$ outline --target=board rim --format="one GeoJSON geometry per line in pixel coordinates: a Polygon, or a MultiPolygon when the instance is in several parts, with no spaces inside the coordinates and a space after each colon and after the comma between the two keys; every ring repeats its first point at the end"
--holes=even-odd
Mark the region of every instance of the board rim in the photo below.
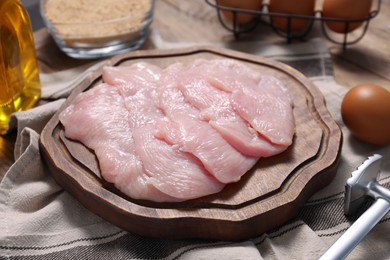
{"type": "MultiPolygon", "coordinates": [[[[50,156],[56,146],[52,139],[54,128],[58,121],[58,112],[52,117],[42,132],[40,139],[40,146],[45,160],[48,165],[55,180],[85,206],[95,213],[106,219],[112,223],[128,231],[147,236],[173,238],[192,238],[237,240],[255,236],[283,223],[296,215],[298,210],[312,193],[328,184],[333,179],[340,155],[342,140],[342,134],[341,130],[328,111],[322,94],[316,86],[302,74],[288,65],[266,58],[231,50],[207,46],[169,50],[138,51],[116,56],[109,60],[98,69],[87,76],[71,94],[58,111],[65,108],[74,97],[81,92],[83,84],[90,84],[98,79],[101,75],[101,68],[105,65],[116,65],[126,60],[145,58],[161,58],[174,55],[181,56],[191,55],[199,53],[209,53],[264,65],[280,70],[288,74],[305,87],[312,96],[312,106],[322,115],[320,119],[328,128],[329,134],[324,136],[325,141],[330,142],[339,148],[331,153],[322,152],[318,157],[322,162],[321,169],[318,169],[316,174],[308,177],[299,193],[290,194],[291,200],[284,205],[290,205],[293,210],[286,211],[277,224],[269,220],[267,225],[261,224],[267,217],[261,217],[253,211],[253,215],[246,215],[241,218],[232,219],[228,214],[221,214],[227,218],[223,218],[214,212],[221,211],[225,212],[238,209],[205,209],[205,215],[201,217],[196,214],[188,214],[180,216],[165,217],[171,214],[158,214],[164,211],[168,212],[173,209],[159,208],[151,208],[128,201],[122,198],[118,198],[107,193],[104,202],[108,204],[103,207],[91,208],[89,204],[95,200],[101,199],[98,188],[91,182],[86,181],[82,184],[67,174],[67,179],[60,175],[65,174],[62,163],[54,162],[50,156]],[[122,223],[124,218],[144,226],[147,222],[155,230],[149,231],[138,228],[137,224],[129,225],[122,223]],[[113,215],[120,216],[120,220],[116,220],[106,212],[100,209],[114,207],[118,211],[113,215]],[[179,229],[186,228],[190,232],[168,232],[171,226],[175,226],[179,229]],[[233,227],[233,231],[224,231],[224,227],[233,227]],[[314,180],[319,180],[319,184],[315,184],[314,180]],[[253,225],[259,226],[256,228],[249,228],[253,225]],[[199,229],[193,228],[198,225],[199,229]],[[64,183],[65,181],[73,185],[64,183]],[[214,224],[218,227],[213,228],[214,224]]],[[[278,208],[282,205],[276,205],[264,214],[269,215],[278,214],[278,208]]],[[[258,202],[240,208],[250,207],[255,208],[258,202]]],[[[298,185],[292,179],[289,185],[298,185]]],[[[286,192],[292,192],[294,189],[286,189],[286,192]]]]}

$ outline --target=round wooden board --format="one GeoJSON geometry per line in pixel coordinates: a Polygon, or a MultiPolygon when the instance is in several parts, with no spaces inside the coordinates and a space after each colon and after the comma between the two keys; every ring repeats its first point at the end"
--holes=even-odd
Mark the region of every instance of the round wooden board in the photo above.
{"type": "Polygon", "coordinates": [[[42,154],[56,181],[86,207],[96,214],[127,231],[146,236],[165,238],[195,238],[225,240],[242,240],[259,235],[282,224],[295,216],[300,208],[312,194],[329,183],[334,176],[341,150],[342,132],[326,108],[322,94],[307,78],[293,68],[273,60],[229,50],[210,47],[199,47],[175,50],[138,51],[114,57],[105,65],[123,66],[140,61],[146,61],[164,67],[175,62],[190,62],[197,58],[230,58],[238,60],[265,74],[271,74],[280,78],[288,88],[293,99],[296,130],[293,143],[284,153],[268,158],[261,158],[258,162],[239,182],[227,185],[220,193],[198,199],[179,203],[158,203],[131,199],[122,194],[100,177],[99,165],[93,152],[81,144],[68,139],[64,136],[63,127],[58,119],[58,114],[73,101],[77,95],[102,81],[102,72],[101,68],[91,73],[77,86],[58,112],[52,117],[41,134],[40,142],[42,154]]]}

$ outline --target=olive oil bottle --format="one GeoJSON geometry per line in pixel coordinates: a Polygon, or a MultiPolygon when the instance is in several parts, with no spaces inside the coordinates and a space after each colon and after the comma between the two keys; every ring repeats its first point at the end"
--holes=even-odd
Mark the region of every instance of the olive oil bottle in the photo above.
{"type": "Polygon", "coordinates": [[[0,0],[0,134],[5,134],[7,131],[9,118],[13,112],[25,110],[34,106],[40,98],[41,90],[39,74],[32,32],[31,23],[27,12],[19,0],[0,0]]]}

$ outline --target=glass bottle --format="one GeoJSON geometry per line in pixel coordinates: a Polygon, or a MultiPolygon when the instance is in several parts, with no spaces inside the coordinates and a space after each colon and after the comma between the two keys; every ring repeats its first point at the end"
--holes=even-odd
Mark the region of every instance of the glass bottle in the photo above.
{"type": "Polygon", "coordinates": [[[41,87],[39,77],[39,73],[34,44],[31,24],[28,13],[19,0],[0,0],[0,134],[4,134],[7,132],[9,119],[12,113],[28,109],[32,107],[38,102],[41,92],[41,87]]]}

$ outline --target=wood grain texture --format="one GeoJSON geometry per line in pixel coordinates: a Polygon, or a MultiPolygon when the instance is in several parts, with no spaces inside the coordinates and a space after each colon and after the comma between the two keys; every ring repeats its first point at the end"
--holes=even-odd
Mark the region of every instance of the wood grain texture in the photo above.
{"type": "Polygon", "coordinates": [[[225,189],[219,193],[194,200],[178,203],[161,203],[134,200],[123,195],[101,178],[98,164],[93,152],[77,142],[67,139],[64,135],[64,129],[58,119],[58,113],[70,104],[78,94],[102,81],[100,69],[86,77],[72,93],[60,110],[49,122],[42,133],[40,143],[43,156],[56,181],[84,205],[93,212],[127,231],[146,236],[169,238],[195,238],[229,240],[237,240],[253,237],[276,227],[294,217],[299,209],[312,193],[328,184],[333,178],[339,157],[342,138],[341,131],[325,107],[324,100],[320,92],[310,81],[297,71],[288,66],[272,60],[228,50],[209,47],[177,50],[155,51],[139,51],[115,57],[108,62],[115,66],[125,66],[133,62],[146,61],[163,67],[178,61],[185,63],[190,62],[197,58],[234,58],[263,73],[277,76],[287,85],[294,102],[294,115],[297,127],[293,143],[286,151],[276,156],[261,159],[239,182],[227,185],[225,189]]]}

